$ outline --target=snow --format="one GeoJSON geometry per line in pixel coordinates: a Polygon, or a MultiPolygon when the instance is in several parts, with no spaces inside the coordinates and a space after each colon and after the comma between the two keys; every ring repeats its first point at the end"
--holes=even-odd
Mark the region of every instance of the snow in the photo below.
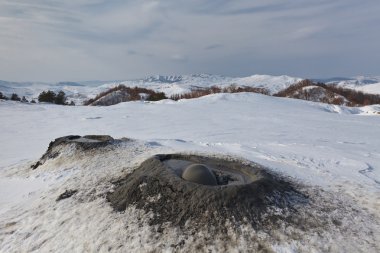
{"type": "Polygon", "coordinates": [[[380,82],[376,83],[370,84],[368,84],[364,86],[359,87],[354,85],[341,85],[348,88],[352,88],[356,90],[361,91],[365,93],[374,94],[380,94],[380,82]]]}
{"type": "Polygon", "coordinates": [[[318,89],[322,87],[320,87],[315,85],[311,85],[309,86],[303,87],[302,90],[304,91],[308,91],[313,89],[318,88],[318,89]]]}
{"type": "Polygon", "coordinates": [[[352,89],[366,93],[373,94],[380,94],[380,77],[373,77],[357,76],[359,77],[349,78],[343,78],[343,80],[337,79],[338,80],[331,79],[333,80],[328,80],[327,84],[335,84],[342,87],[352,89]]]}
{"type": "Polygon", "coordinates": [[[11,210],[12,206],[28,198],[32,198],[36,191],[44,187],[43,181],[39,179],[27,178],[19,178],[0,178],[1,191],[0,192],[0,215],[10,210],[11,210]]]}
{"type": "MultiPolygon", "coordinates": [[[[28,251],[108,251],[110,246],[115,251],[170,251],[169,245],[184,239],[189,250],[200,239],[210,237],[217,242],[211,235],[195,235],[197,239],[168,227],[160,237],[145,224],[146,215],[132,208],[122,213],[113,212],[103,195],[112,188],[111,181],[126,172],[131,171],[146,158],[156,153],[190,152],[237,156],[268,166],[273,171],[303,184],[323,190],[333,200],[346,205],[344,209],[351,214],[350,219],[344,221],[358,229],[358,233],[350,236],[327,230],[320,235],[304,233],[299,240],[283,239],[280,244],[271,244],[270,248],[278,252],[321,251],[349,251],[376,252],[380,247],[380,137],[380,109],[379,105],[353,108],[247,93],[233,94],[216,94],[190,100],[149,102],[129,102],[107,107],[63,106],[47,104],[25,104],[9,101],[0,101],[0,137],[1,141],[0,150],[0,252],[28,251]],[[64,150],[65,154],[33,171],[28,167],[43,154],[51,140],[68,134],[107,134],[117,138],[127,137],[135,140],[121,145],[118,149],[105,152],[96,152],[87,157],[72,150],[64,150]],[[78,193],[70,199],[54,202],[58,195],[69,189],[78,189],[78,193]],[[351,211],[351,204],[357,212],[351,211]]],[[[230,249],[219,248],[217,244],[209,245],[213,251],[246,250],[247,238],[264,238],[268,237],[242,227],[250,237],[236,238],[230,249]]]]}

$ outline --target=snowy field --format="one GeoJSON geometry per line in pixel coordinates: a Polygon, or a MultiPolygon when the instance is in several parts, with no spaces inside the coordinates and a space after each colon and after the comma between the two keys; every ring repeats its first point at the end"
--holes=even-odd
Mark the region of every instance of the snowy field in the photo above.
{"type": "MultiPolygon", "coordinates": [[[[313,189],[321,189],[332,201],[344,206],[344,213],[342,230],[326,230],[319,234],[306,232],[299,238],[288,238],[281,235],[274,241],[268,238],[268,248],[277,252],[380,252],[380,115],[374,113],[380,106],[371,106],[360,108],[351,108],[245,93],[235,94],[217,94],[191,100],[148,102],[129,102],[107,107],[69,107],[46,104],[24,104],[8,101],[0,101],[0,158],[0,252],[52,252],[135,251],[170,251],[170,245],[184,239],[189,251],[199,236],[183,237],[173,228],[167,228],[162,238],[143,223],[146,216],[133,208],[122,214],[114,212],[105,199],[104,194],[112,188],[110,182],[126,171],[131,170],[148,157],[159,153],[190,152],[226,155],[243,158],[267,166],[273,171],[313,189]],[[58,159],[48,162],[35,171],[29,168],[45,152],[50,141],[62,136],[71,134],[79,135],[94,134],[105,134],[117,138],[127,137],[135,140],[126,145],[122,145],[115,153],[93,154],[92,159],[67,153],[69,160],[58,159]],[[67,200],[55,203],[56,197],[67,189],[79,189],[78,194],[67,200]],[[353,229],[353,233],[342,231],[346,223],[353,229]]],[[[213,251],[230,250],[247,250],[247,238],[235,238],[236,243],[229,248],[220,248],[216,237],[206,249],[213,251]]],[[[256,234],[262,239],[266,235],[256,234]]]]}

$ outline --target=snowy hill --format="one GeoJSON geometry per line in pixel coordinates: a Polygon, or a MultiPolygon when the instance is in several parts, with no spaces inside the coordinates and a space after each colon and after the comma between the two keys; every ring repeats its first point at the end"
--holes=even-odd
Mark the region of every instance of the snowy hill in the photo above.
{"type": "Polygon", "coordinates": [[[357,90],[343,87],[335,84],[327,84],[318,82],[314,82],[310,80],[304,80],[294,85],[292,85],[276,94],[273,96],[301,99],[309,101],[320,102],[330,104],[350,106],[353,107],[358,106],[373,105],[380,104],[380,95],[363,93],[357,90]]]}
{"type": "Polygon", "coordinates": [[[360,77],[348,78],[339,78],[321,79],[317,80],[328,84],[334,84],[341,87],[353,89],[359,91],[361,91],[365,93],[374,94],[380,94],[380,77],[372,77],[358,76],[360,77]]]}

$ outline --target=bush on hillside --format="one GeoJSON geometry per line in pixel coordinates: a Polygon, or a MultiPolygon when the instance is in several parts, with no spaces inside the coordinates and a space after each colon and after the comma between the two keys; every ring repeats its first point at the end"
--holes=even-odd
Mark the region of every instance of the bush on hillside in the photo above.
{"type": "Polygon", "coordinates": [[[55,98],[55,104],[64,105],[66,104],[66,97],[64,92],[63,91],[59,91],[55,98]]]}
{"type": "Polygon", "coordinates": [[[63,105],[67,105],[66,100],[68,99],[63,91],[59,91],[57,95],[55,92],[49,90],[47,91],[43,91],[43,92],[39,94],[38,99],[39,102],[55,103],[56,104],[63,105]]]}
{"type": "Polygon", "coordinates": [[[43,91],[43,92],[39,94],[38,99],[39,102],[43,102],[54,103],[56,98],[56,94],[52,91],[48,90],[49,91],[43,91]]]}
{"type": "Polygon", "coordinates": [[[21,100],[21,102],[26,103],[28,103],[29,102],[24,95],[21,100]]]}
{"type": "Polygon", "coordinates": [[[14,101],[21,101],[20,97],[15,93],[12,94],[10,99],[14,101]]]}
{"type": "Polygon", "coordinates": [[[0,92],[0,99],[8,100],[8,96],[7,98],[5,95],[2,95],[4,94],[0,92]]]}
{"type": "Polygon", "coordinates": [[[167,99],[166,95],[164,94],[166,93],[160,92],[158,93],[156,93],[150,94],[148,98],[147,97],[147,101],[157,101],[165,99],[167,99]]]}

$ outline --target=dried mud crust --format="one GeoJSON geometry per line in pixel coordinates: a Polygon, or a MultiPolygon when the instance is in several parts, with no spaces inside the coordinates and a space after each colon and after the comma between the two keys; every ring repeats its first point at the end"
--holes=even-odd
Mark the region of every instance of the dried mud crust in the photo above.
{"type": "Polygon", "coordinates": [[[298,191],[291,183],[277,177],[260,165],[243,163],[237,160],[228,160],[212,157],[175,154],[169,155],[157,155],[143,162],[135,171],[116,183],[115,190],[106,197],[116,211],[124,211],[129,205],[133,205],[148,212],[152,211],[153,215],[150,221],[150,225],[161,225],[168,222],[175,226],[184,227],[189,220],[193,224],[199,224],[200,228],[206,224],[222,230],[225,223],[231,221],[238,226],[242,224],[249,224],[256,228],[262,229],[266,227],[270,229],[274,226],[280,226],[279,223],[288,222],[298,226],[303,226],[303,218],[292,218],[297,215],[297,206],[307,205],[309,197],[298,191]],[[180,168],[170,165],[170,160],[206,164],[215,174],[222,173],[222,178],[216,186],[203,185],[187,181],[180,177],[180,168]],[[228,180],[228,173],[241,178],[237,180],[228,180]],[[227,182],[223,178],[227,176],[227,182]]]}
{"type": "Polygon", "coordinates": [[[78,148],[83,151],[104,147],[111,144],[116,141],[110,136],[106,135],[87,135],[83,136],[75,135],[70,135],[68,136],[60,137],[51,142],[50,143],[47,150],[40,159],[36,163],[31,166],[32,169],[37,169],[40,165],[44,164],[47,159],[53,159],[59,155],[59,147],[65,145],[74,145],[78,148]]]}

